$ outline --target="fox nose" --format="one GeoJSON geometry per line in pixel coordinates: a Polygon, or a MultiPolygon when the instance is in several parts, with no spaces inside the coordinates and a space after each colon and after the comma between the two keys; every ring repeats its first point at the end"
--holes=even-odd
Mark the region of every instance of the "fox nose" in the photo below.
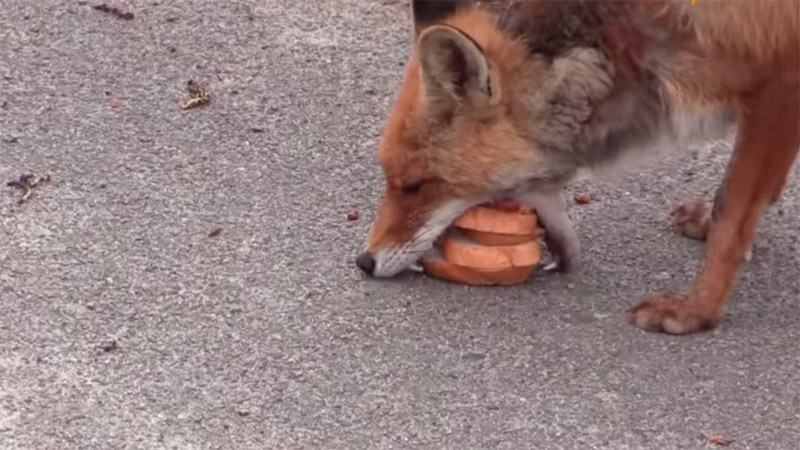
{"type": "Polygon", "coordinates": [[[362,252],[356,259],[356,265],[366,274],[371,276],[374,272],[376,263],[374,258],[367,252],[362,252]]]}

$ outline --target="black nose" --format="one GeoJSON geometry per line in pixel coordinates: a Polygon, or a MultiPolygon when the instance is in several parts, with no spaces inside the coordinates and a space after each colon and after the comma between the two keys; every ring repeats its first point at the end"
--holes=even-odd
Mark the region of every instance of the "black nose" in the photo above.
{"type": "Polygon", "coordinates": [[[364,272],[369,275],[373,274],[375,267],[375,261],[373,257],[367,252],[362,252],[356,259],[356,265],[364,272]]]}

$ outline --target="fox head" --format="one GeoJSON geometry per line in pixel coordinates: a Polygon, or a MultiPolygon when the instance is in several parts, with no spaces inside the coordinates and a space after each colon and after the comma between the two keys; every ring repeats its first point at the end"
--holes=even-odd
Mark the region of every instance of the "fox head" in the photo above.
{"type": "MultiPolygon", "coordinates": [[[[390,277],[415,264],[455,219],[470,207],[512,193],[526,186],[561,178],[573,168],[568,164],[559,164],[554,155],[540,150],[538,143],[568,139],[574,130],[550,126],[535,127],[538,117],[552,116],[548,110],[553,98],[545,93],[555,90],[554,82],[571,76],[567,71],[555,69],[552,62],[530,57],[523,42],[504,33],[486,13],[457,1],[414,1],[415,43],[406,68],[402,85],[379,142],[378,156],[385,178],[385,185],[377,216],[368,234],[366,249],[356,259],[357,266],[371,276],[390,277]]],[[[570,116],[566,122],[571,124],[582,119],[570,116]]]]}

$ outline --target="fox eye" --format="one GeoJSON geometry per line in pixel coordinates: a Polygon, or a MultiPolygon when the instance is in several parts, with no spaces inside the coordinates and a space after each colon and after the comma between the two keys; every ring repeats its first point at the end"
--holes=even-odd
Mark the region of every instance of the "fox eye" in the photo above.
{"type": "Polygon", "coordinates": [[[402,186],[402,191],[406,194],[412,195],[418,193],[423,185],[423,181],[418,181],[416,182],[408,183],[402,186]]]}

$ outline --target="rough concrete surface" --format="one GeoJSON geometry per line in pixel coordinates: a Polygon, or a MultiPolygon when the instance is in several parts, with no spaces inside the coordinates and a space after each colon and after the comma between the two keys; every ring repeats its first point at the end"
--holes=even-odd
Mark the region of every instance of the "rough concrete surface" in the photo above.
{"type": "Polygon", "coordinates": [[[665,158],[612,181],[578,182],[571,192],[590,192],[597,200],[570,209],[584,247],[580,272],[568,275],[539,274],[523,287],[470,289],[414,274],[387,281],[366,280],[352,264],[374,214],[383,179],[375,155],[377,138],[399,82],[411,36],[403,1],[146,0],[107,2],[135,15],[129,21],[90,8],[95,2],[65,0],[0,0],[0,179],[4,183],[26,172],[52,175],[27,204],[18,205],[19,192],[4,186],[0,200],[0,449],[376,449],[380,448],[449,449],[705,449],[712,434],[734,440],[731,449],[793,449],[800,443],[800,334],[798,217],[800,192],[794,182],[760,228],[752,262],[745,268],[721,328],[685,338],[644,333],[625,323],[623,311],[656,289],[687,287],[694,275],[703,246],[675,235],[669,228],[668,210],[686,196],[711,195],[720,178],[731,147],[724,142],[665,158]],[[206,83],[213,98],[207,107],[181,111],[189,78],[206,83]],[[349,209],[361,212],[358,221],[345,220],[349,209]]]}

